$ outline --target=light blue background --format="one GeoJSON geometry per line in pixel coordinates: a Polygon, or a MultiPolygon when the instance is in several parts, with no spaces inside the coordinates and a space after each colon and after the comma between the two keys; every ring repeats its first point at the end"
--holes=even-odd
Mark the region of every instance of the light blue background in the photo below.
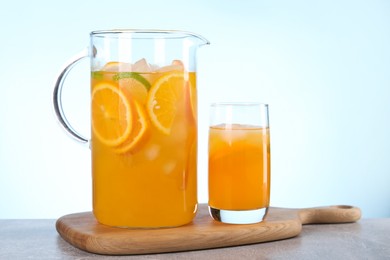
{"type": "MultiPolygon", "coordinates": [[[[272,184],[271,205],[287,207],[307,207],[338,204],[348,204],[361,207],[364,217],[390,217],[390,1],[381,0],[361,1],[308,1],[126,1],[43,1],[9,1],[0,8],[0,91],[0,218],[56,218],[69,213],[91,210],[91,182],[89,149],[72,141],[57,124],[51,104],[54,79],[65,62],[88,44],[89,32],[97,29],[130,28],[178,29],[197,32],[210,40],[211,45],[200,49],[198,53],[199,123],[199,202],[207,202],[207,143],[208,105],[214,101],[262,101],[270,104],[272,167],[272,184]]],[[[88,62],[84,61],[70,75],[64,90],[65,109],[74,127],[87,134],[89,130],[88,93],[88,62]]]]}

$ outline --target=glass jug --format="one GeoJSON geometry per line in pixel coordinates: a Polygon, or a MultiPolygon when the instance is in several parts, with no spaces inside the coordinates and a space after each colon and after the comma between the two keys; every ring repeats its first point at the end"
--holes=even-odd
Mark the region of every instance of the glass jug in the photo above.
{"type": "Polygon", "coordinates": [[[181,31],[129,30],[107,30],[90,32],[90,47],[68,64],[59,76],[55,86],[53,99],[55,112],[61,125],[77,140],[90,145],[92,158],[93,212],[99,222],[108,226],[150,228],[179,226],[191,222],[197,212],[197,115],[196,52],[199,46],[210,44],[203,36],[181,31]],[[70,69],[80,60],[89,56],[91,63],[91,136],[90,140],[76,132],[66,119],[61,102],[61,94],[63,83],[70,69]]]}

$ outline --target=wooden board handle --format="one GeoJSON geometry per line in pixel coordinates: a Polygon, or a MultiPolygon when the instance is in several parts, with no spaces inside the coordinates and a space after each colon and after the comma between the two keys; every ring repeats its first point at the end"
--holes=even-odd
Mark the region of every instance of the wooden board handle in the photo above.
{"type": "Polygon", "coordinates": [[[356,207],[345,205],[336,205],[338,206],[317,207],[313,208],[309,208],[299,209],[299,216],[301,220],[302,224],[322,224],[329,223],[327,224],[340,223],[344,223],[355,222],[361,218],[361,210],[356,207]]]}

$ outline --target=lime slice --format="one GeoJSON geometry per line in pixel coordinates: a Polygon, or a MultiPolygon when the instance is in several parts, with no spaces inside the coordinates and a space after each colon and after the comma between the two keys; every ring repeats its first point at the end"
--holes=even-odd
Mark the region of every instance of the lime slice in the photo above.
{"type": "Polygon", "coordinates": [[[91,78],[94,79],[98,80],[102,80],[104,76],[103,73],[104,72],[98,71],[92,71],[91,74],[91,78]]]}
{"type": "Polygon", "coordinates": [[[138,81],[143,85],[144,85],[147,90],[148,90],[151,88],[151,84],[139,73],[135,72],[120,72],[113,76],[113,80],[117,81],[121,79],[130,78],[134,79],[138,81]]]}

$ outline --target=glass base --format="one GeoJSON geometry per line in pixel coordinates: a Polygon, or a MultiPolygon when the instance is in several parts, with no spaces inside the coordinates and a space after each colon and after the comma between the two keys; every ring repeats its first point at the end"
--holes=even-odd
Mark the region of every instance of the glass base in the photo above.
{"type": "Polygon", "coordinates": [[[252,224],[262,222],[266,216],[268,211],[268,207],[266,208],[257,209],[253,210],[227,210],[217,209],[209,206],[209,211],[211,216],[216,220],[224,223],[233,224],[252,224]]]}

